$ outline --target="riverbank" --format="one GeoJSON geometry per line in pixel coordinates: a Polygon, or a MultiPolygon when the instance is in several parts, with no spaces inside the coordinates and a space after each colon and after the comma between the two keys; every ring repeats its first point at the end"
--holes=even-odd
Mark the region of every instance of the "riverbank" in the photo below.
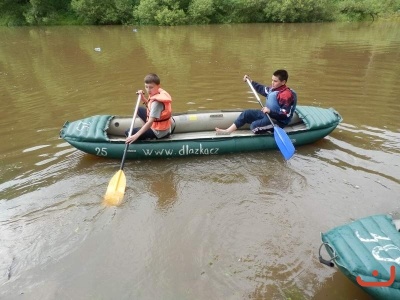
{"type": "Polygon", "coordinates": [[[21,3],[8,0],[3,0],[0,4],[0,26],[10,26],[45,25],[49,26],[62,25],[157,25],[161,26],[219,24],[256,23],[297,23],[347,21],[373,21],[383,18],[398,18],[400,7],[399,1],[383,0],[358,1],[352,0],[321,0],[317,2],[310,0],[297,1],[293,0],[286,0],[284,5],[278,0],[268,0],[255,1],[250,3],[246,0],[238,0],[233,3],[221,0],[208,1],[204,0],[192,0],[170,3],[165,1],[143,0],[137,2],[129,0],[119,0],[103,1],[94,5],[92,1],[86,0],[63,0],[56,2],[49,0],[21,3]]]}

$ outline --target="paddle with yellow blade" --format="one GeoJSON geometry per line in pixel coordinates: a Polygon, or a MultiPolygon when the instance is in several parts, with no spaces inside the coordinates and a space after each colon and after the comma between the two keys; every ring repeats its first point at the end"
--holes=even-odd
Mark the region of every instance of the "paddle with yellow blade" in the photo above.
{"type": "MultiPolygon", "coordinates": [[[[113,176],[109,183],[106,193],[104,197],[104,204],[111,206],[115,206],[120,205],[123,199],[125,191],[126,185],[126,178],[123,169],[125,161],[128,148],[130,144],[127,143],[123,154],[122,161],[120,166],[120,170],[113,176]]],[[[139,93],[137,100],[136,106],[134,112],[129,133],[131,135],[138,110],[141,96],[139,93]]]]}

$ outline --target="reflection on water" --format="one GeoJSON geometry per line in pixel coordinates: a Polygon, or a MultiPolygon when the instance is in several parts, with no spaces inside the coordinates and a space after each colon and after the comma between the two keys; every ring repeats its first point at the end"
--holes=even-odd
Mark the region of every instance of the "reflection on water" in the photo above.
{"type": "Polygon", "coordinates": [[[341,124],[338,128],[343,130],[343,135],[349,135],[345,140],[340,140],[330,137],[329,140],[332,141],[332,150],[329,154],[330,156],[325,158],[330,164],[339,166],[344,169],[350,168],[354,170],[358,170],[385,178],[399,184],[400,180],[399,166],[400,134],[382,129],[367,127],[368,130],[355,128],[346,124],[341,124]]]}
{"type": "Polygon", "coordinates": [[[399,85],[400,39],[396,22],[356,24],[260,24],[165,27],[139,27],[137,32],[122,26],[78,27],[0,28],[0,75],[2,114],[0,121],[0,160],[0,297],[36,299],[86,299],[89,295],[93,298],[147,299],[370,299],[338,271],[318,264],[317,253],[320,243],[320,233],[354,219],[373,214],[400,212],[399,183],[400,132],[397,120],[399,85]],[[163,87],[173,95],[175,111],[233,108],[259,108],[241,77],[246,74],[259,81],[268,83],[273,70],[284,67],[290,71],[289,86],[297,90],[300,104],[336,108],[345,120],[329,137],[316,143],[296,149],[296,155],[286,163],[278,151],[222,156],[126,162],[124,171],[128,180],[124,202],[119,208],[103,208],[101,201],[110,178],[118,170],[120,161],[103,159],[83,154],[57,138],[63,122],[97,114],[130,115],[136,99],[134,92],[143,87],[143,77],[148,71],[160,74],[163,87]]]}
{"type": "Polygon", "coordinates": [[[157,200],[157,207],[161,210],[169,211],[167,210],[172,207],[177,199],[177,195],[178,189],[177,185],[180,181],[179,178],[176,178],[178,173],[176,166],[172,163],[166,165],[162,163],[153,165],[140,174],[136,174],[147,183],[146,187],[146,191],[152,194],[157,200]]]}
{"type": "Polygon", "coordinates": [[[323,288],[314,295],[313,299],[320,299],[333,300],[344,299],[342,300],[351,299],[360,299],[360,295],[364,300],[373,300],[373,298],[367,295],[361,291],[361,287],[358,287],[349,280],[340,272],[335,272],[333,276],[327,279],[326,283],[320,285],[327,286],[327,289],[323,288]],[[327,293],[326,290],[329,290],[327,293]]]}

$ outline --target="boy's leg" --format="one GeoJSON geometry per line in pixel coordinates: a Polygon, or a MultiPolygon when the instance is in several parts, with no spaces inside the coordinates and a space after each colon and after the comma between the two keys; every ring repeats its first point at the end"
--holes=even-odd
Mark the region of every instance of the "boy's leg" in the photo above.
{"type": "MultiPolygon", "coordinates": [[[[149,129],[143,133],[142,134],[138,139],[138,140],[155,139],[157,138],[152,129],[149,129]]],[[[138,127],[135,127],[137,128],[133,128],[131,135],[135,134],[136,133],[142,128],[138,127]]],[[[129,131],[129,129],[125,131],[125,134],[128,138],[129,131]]]]}
{"type": "Polygon", "coordinates": [[[246,124],[251,124],[255,121],[265,118],[267,118],[261,110],[255,110],[251,109],[253,110],[246,110],[242,112],[234,122],[234,123],[238,129],[239,128],[246,124]]]}
{"type": "Polygon", "coordinates": [[[253,132],[253,133],[258,134],[269,132],[272,132],[273,130],[273,126],[270,121],[268,117],[264,114],[263,118],[255,121],[251,123],[250,128],[253,132]]]}
{"type": "Polygon", "coordinates": [[[264,113],[260,110],[256,110],[252,109],[253,110],[246,110],[241,113],[229,128],[225,129],[222,129],[216,128],[217,134],[229,134],[239,128],[246,124],[251,124],[256,121],[262,119],[267,118],[264,113]]]}
{"type": "Polygon", "coordinates": [[[138,112],[137,114],[140,118],[141,119],[142,119],[144,123],[146,123],[147,117],[147,109],[141,106],[138,108],[138,112]]]}

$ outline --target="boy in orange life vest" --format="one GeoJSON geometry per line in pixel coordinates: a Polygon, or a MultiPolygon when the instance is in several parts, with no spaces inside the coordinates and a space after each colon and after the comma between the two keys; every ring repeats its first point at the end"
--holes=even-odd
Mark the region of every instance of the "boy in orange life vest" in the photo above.
{"type": "Polygon", "coordinates": [[[144,78],[145,88],[148,95],[148,99],[146,99],[143,90],[138,90],[136,94],[140,95],[143,103],[146,107],[139,107],[138,112],[138,116],[146,123],[141,127],[137,128],[133,128],[131,135],[129,137],[129,129],[124,133],[127,136],[126,143],[131,143],[137,140],[152,139],[156,138],[157,139],[163,138],[169,136],[171,132],[171,124],[172,108],[171,104],[172,100],[168,92],[167,92],[160,87],[160,79],[156,74],[150,73],[144,78]]]}

